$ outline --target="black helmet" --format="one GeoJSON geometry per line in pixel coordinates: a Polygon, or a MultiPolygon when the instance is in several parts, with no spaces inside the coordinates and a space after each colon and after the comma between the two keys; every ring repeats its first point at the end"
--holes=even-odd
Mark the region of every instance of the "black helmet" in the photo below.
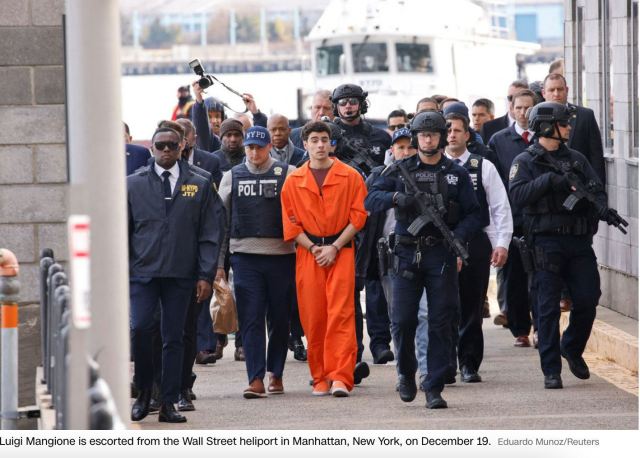
{"type": "MultiPolygon", "coordinates": [[[[528,114],[528,122],[529,130],[533,131],[538,137],[552,138],[556,132],[555,123],[569,120],[574,110],[571,108],[556,102],[543,102],[531,108],[528,114]]],[[[557,137],[560,137],[559,132],[557,137]]]]}
{"type": "Polygon", "coordinates": [[[360,107],[359,112],[363,115],[367,112],[368,104],[366,100],[368,92],[363,90],[360,86],[353,84],[342,84],[335,88],[329,99],[332,103],[334,116],[339,116],[337,106],[337,102],[341,99],[354,97],[360,99],[360,107]]]}
{"type": "Polygon", "coordinates": [[[414,146],[418,149],[417,138],[417,133],[423,131],[440,132],[440,141],[436,149],[432,150],[429,154],[435,154],[440,149],[448,145],[447,138],[448,130],[450,123],[447,122],[442,114],[436,111],[422,111],[415,116],[411,121],[410,128],[413,140],[412,141],[414,146]]]}
{"type": "Polygon", "coordinates": [[[327,124],[331,130],[331,134],[330,139],[333,140],[338,140],[342,139],[342,129],[333,121],[328,117],[324,116],[320,119],[327,124]]]}

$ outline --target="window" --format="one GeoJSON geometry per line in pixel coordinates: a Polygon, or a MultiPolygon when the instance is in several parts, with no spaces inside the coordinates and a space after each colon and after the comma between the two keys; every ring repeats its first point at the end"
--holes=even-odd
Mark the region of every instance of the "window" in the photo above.
{"type": "Polygon", "coordinates": [[[396,48],[397,62],[398,72],[408,72],[429,73],[433,73],[433,68],[430,53],[430,48],[428,44],[397,43],[395,46],[396,48]]]}
{"type": "Polygon", "coordinates": [[[368,43],[364,42],[357,44],[352,44],[352,49],[354,72],[357,73],[388,72],[388,61],[387,48],[385,43],[368,43]]]}
{"type": "Polygon", "coordinates": [[[317,48],[316,55],[316,72],[317,76],[322,77],[324,76],[340,74],[340,57],[344,53],[342,45],[336,45],[332,46],[325,46],[317,48]]]}
{"type": "Polygon", "coordinates": [[[601,8],[602,16],[602,47],[603,57],[602,62],[603,66],[602,71],[603,80],[602,91],[602,111],[604,121],[602,127],[603,131],[604,147],[613,149],[613,127],[614,119],[613,115],[614,101],[613,90],[612,86],[613,80],[613,57],[612,32],[613,28],[612,17],[612,2],[609,0],[602,0],[601,8]]]}
{"type": "Polygon", "coordinates": [[[632,3],[631,18],[631,42],[632,46],[631,65],[631,72],[632,98],[631,104],[632,114],[633,146],[632,144],[631,155],[633,157],[638,158],[639,138],[639,119],[640,117],[638,112],[639,108],[638,101],[639,94],[638,89],[639,82],[638,77],[638,67],[639,63],[638,44],[639,25],[638,20],[638,1],[636,0],[632,3]]]}

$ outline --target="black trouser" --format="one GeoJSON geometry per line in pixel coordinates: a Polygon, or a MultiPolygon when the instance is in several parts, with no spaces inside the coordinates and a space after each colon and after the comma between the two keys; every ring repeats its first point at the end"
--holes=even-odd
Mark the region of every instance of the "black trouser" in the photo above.
{"type": "MultiPolygon", "coordinates": [[[[296,297],[297,297],[294,292],[294,300],[295,302],[292,308],[290,318],[290,338],[300,338],[305,335],[301,324],[298,305],[296,297]]],[[[295,287],[295,281],[294,283],[294,289],[295,287]]]]}
{"type": "Polygon", "coordinates": [[[370,340],[369,348],[374,357],[380,350],[389,350],[391,341],[390,320],[388,312],[388,306],[380,280],[367,280],[365,288],[366,294],[365,298],[366,302],[367,329],[370,340]]]}
{"type": "Polygon", "coordinates": [[[486,233],[480,232],[469,242],[468,249],[469,254],[468,265],[463,267],[459,274],[460,314],[459,327],[453,329],[453,335],[458,337],[458,359],[460,368],[465,365],[474,370],[478,370],[482,362],[484,350],[484,341],[482,329],[483,320],[482,310],[487,292],[490,274],[490,266],[492,250],[492,245],[486,233]]]}
{"type": "MultiPolygon", "coordinates": [[[[181,386],[181,390],[192,388],[192,380],[191,376],[197,352],[196,344],[197,338],[197,331],[198,317],[202,311],[204,304],[208,303],[207,301],[197,302],[197,298],[196,289],[194,289],[189,302],[189,307],[187,312],[187,316],[185,324],[183,340],[184,344],[184,355],[182,369],[181,386]]],[[[207,313],[209,311],[207,306],[207,313]]]]}
{"type": "MultiPolygon", "coordinates": [[[[522,335],[529,335],[531,328],[530,303],[528,288],[528,280],[518,248],[511,242],[509,248],[508,258],[504,266],[503,271],[504,286],[506,290],[506,307],[508,326],[514,337],[518,337],[522,335]]],[[[523,234],[522,227],[514,227],[513,237],[521,237],[523,234]]]]}
{"type": "Polygon", "coordinates": [[[360,294],[364,288],[365,283],[364,279],[358,278],[356,277],[355,291],[354,296],[355,318],[356,331],[357,349],[357,363],[361,362],[364,349],[363,338],[363,316],[360,299],[360,294]]]}

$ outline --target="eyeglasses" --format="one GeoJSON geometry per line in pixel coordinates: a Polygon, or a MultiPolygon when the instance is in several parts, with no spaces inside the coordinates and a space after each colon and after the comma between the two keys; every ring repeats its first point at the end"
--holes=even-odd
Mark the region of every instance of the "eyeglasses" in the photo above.
{"type": "Polygon", "coordinates": [[[175,150],[179,147],[180,143],[178,142],[155,142],[153,145],[157,150],[162,151],[167,147],[171,150],[175,150]]]}
{"type": "Polygon", "coordinates": [[[398,129],[404,128],[405,126],[405,124],[399,124],[395,125],[388,125],[389,130],[394,131],[398,129]]]}
{"type": "Polygon", "coordinates": [[[562,120],[558,121],[558,125],[561,127],[566,128],[570,124],[568,119],[564,120],[562,120]]]}
{"type": "Polygon", "coordinates": [[[354,97],[355,98],[345,98],[341,99],[338,101],[338,105],[342,107],[346,106],[347,104],[348,103],[352,105],[356,105],[360,103],[360,101],[359,99],[354,97]]]}
{"type": "Polygon", "coordinates": [[[331,139],[330,142],[330,144],[332,147],[337,145],[338,141],[337,139],[331,139]]]}
{"type": "Polygon", "coordinates": [[[420,139],[440,138],[440,133],[436,132],[424,131],[422,132],[418,132],[416,136],[420,139]]]}

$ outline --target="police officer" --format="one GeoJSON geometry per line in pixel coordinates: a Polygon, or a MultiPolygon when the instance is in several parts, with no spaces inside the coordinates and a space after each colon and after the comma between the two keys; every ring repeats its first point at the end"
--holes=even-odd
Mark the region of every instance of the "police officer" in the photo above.
{"type": "Polygon", "coordinates": [[[233,167],[221,182],[220,194],[227,212],[227,224],[225,240],[219,261],[218,277],[224,277],[225,248],[229,243],[230,261],[233,269],[235,293],[240,328],[243,336],[244,351],[249,385],[242,395],[248,399],[284,393],[282,377],[288,350],[290,313],[295,303],[295,247],[293,242],[284,242],[280,195],[286,176],[296,168],[270,156],[271,142],[269,131],[262,127],[251,127],[245,134],[246,162],[233,167]],[[269,372],[269,383],[266,390],[263,382],[266,372],[269,372]],[[269,339],[267,348],[265,340],[265,316],[269,339]]]}
{"type": "Polygon", "coordinates": [[[414,401],[417,391],[415,377],[417,362],[415,354],[415,337],[420,299],[425,288],[429,307],[428,328],[429,341],[427,355],[429,376],[423,382],[428,408],[446,408],[447,404],[441,396],[449,363],[452,342],[451,323],[458,304],[458,273],[456,256],[451,250],[442,233],[432,222],[426,223],[414,237],[408,229],[419,215],[417,201],[398,168],[403,167],[429,199],[442,203],[446,211],[439,210],[446,225],[454,231],[459,243],[467,244],[478,230],[480,219],[480,209],[469,173],[461,166],[455,164],[443,155],[443,149],[446,145],[447,126],[444,117],[438,112],[424,111],[412,119],[411,132],[419,151],[417,155],[394,163],[374,184],[365,201],[365,207],[370,212],[381,211],[396,206],[395,249],[396,258],[392,272],[392,321],[399,345],[397,349],[400,397],[405,402],[414,401]]]}
{"type": "Polygon", "coordinates": [[[161,330],[163,343],[162,356],[163,368],[159,422],[185,422],[186,418],[176,411],[174,405],[178,400],[181,384],[181,372],[183,356],[183,334],[190,296],[195,286],[198,303],[211,295],[211,283],[215,275],[215,261],[219,255],[222,233],[211,182],[190,170],[187,164],[179,160],[181,153],[181,134],[169,128],[158,128],[152,138],[152,149],[155,163],[128,177],[129,248],[132,351],[134,360],[136,385],[139,394],[132,408],[132,420],[141,421],[149,412],[153,379],[152,340],[154,315],[159,301],[162,309],[161,330]]]}
{"type": "Polygon", "coordinates": [[[344,131],[344,135],[349,138],[354,140],[360,147],[371,151],[374,159],[379,165],[383,165],[385,152],[390,148],[391,142],[391,136],[383,130],[375,127],[365,121],[362,117],[367,111],[368,107],[367,97],[368,93],[359,86],[354,84],[344,84],[336,87],[330,98],[333,108],[333,114],[340,119],[334,121],[344,131]]]}
{"type": "Polygon", "coordinates": [[[532,275],[531,293],[537,295],[535,302],[538,309],[538,342],[545,389],[562,388],[561,372],[562,368],[561,356],[567,360],[571,372],[580,379],[589,379],[590,373],[582,355],[596,315],[596,306],[601,295],[598,268],[592,245],[592,238],[597,226],[598,219],[606,221],[611,217],[611,210],[606,207],[607,196],[595,171],[584,155],[564,145],[569,140],[571,108],[555,102],[543,102],[532,109],[529,115],[529,129],[535,133],[536,141],[514,160],[509,175],[509,193],[514,204],[523,209],[525,234],[532,249],[535,268],[532,275]],[[585,184],[589,184],[597,201],[604,205],[599,213],[582,198],[570,212],[563,204],[574,190],[567,181],[568,172],[572,172],[585,184]],[[559,321],[561,312],[558,306],[564,279],[573,300],[569,326],[560,340],[559,321]],[[562,170],[552,167],[553,158],[562,170]]]}

